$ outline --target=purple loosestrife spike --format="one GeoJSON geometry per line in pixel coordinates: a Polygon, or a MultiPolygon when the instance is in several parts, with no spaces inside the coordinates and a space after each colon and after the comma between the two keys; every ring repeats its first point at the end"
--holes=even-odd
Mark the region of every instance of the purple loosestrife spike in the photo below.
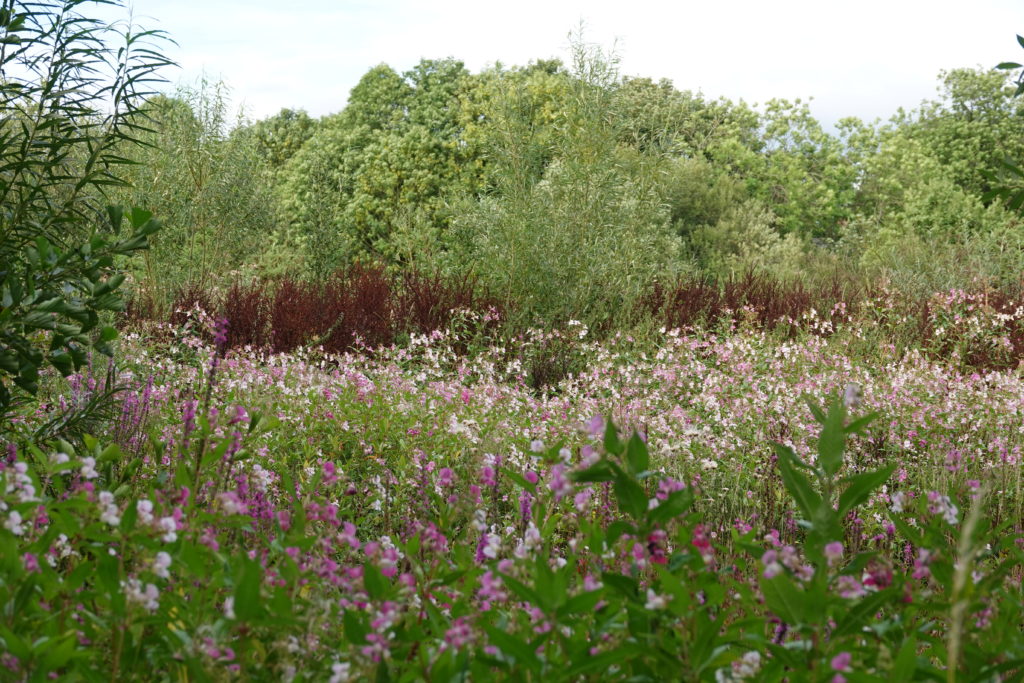
{"type": "Polygon", "coordinates": [[[214,342],[217,348],[219,353],[223,354],[228,340],[228,329],[229,323],[227,318],[222,318],[217,321],[215,328],[214,342]]]}
{"type": "Polygon", "coordinates": [[[846,385],[844,389],[844,395],[843,399],[845,407],[850,411],[857,409],[861,405],[862,399],[862,391],[859,385],[851,382],[846,385]]]}

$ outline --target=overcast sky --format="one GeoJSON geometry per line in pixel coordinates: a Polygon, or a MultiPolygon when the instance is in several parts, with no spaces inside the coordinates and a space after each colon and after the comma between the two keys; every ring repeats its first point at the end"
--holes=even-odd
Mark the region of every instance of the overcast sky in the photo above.
{"type": "Polygon", "coordinates": [[[992,66],[1003,60],[1024,61],[1024,53],[1013,36],[1024,31],[1024,0],[742,0],[660,0],[521,0],[499,3],[474,0],[132,0],[137,23],[166,30],[180,45],[168,52],[183,67],[172,76],[175,82],[192,83],[203,73],[228,83],[234,100],[256,119],[270,115],[284,107],[301,108],[317,116],[343,109],[349,91],[369,68],[383,62],[402,72],[424,58],[456,57],[474,72],[497,61],[510,66],[549,56],[567,59],[568,34],[584,21],[586,40],[609,48],[616,43],[622,74],[671,79],[677,87],[759,103],[771,98],[814,98],[811,111],[828,124],[849,114],[869,120],[890,117],[898,107],[911,108],[936,95],[938,71],[957,67],[992,66]]]}

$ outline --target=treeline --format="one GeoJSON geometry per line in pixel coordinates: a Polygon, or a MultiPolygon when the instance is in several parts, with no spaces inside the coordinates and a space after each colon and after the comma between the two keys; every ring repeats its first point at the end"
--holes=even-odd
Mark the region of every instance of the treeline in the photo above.
{"type": "Polygon", "coordinates": [[[678,88],[668,81],[620,77],[613,56],[577,43],[570,64],[549,60],[470,73],[458,60],[424,60],[403,74],[383,64],[367,71],[340,112],[318,119],[290,109],[262,121],[231,120],[224,86],[206,83],[151,101],[149,132],[130,155],[142,163],[129,169],[131,184],[118,201],[147,207],[166,224],[137,274],[138,295],[165,307],[174,291],[241,279],[295,277],[318,281],[359,261],[474,278],[497,299],[531,320],[563,321],[573,317],[599,323],[629,309],[655,282],[696,275],[727,278],[752,270],[801,279],[831,278],[835,272],[919,294],[952,287],[1017,283],[1024,266],[1024,240],[1018,215],[982,198],[997,180],[1002,159],[1024,159],[1024,108],[1003,72],[963,69],[942,73],[939,98],[879,124],[844,118],[831,134],[811,115],[807,102],[774,100],[759,108],[678,88]]]}

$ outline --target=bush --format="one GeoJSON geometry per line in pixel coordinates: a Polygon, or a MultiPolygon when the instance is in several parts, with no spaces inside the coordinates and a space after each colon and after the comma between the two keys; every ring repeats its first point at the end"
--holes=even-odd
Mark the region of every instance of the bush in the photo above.
{"type": "Polygon", "coordinates": [[[89,346],[109,355],[116,332],[101,316],[124,307],[117,291],[126,278],[121,271],[123,257],[147,247],[149,237],[160,227],[147,211],[134,210],[127,216],[130,233],[119,238],[125,216],[120,208],[104,209],[106,191],[123,183],[122,169],[129,161],[118,154],[121,147],[146,132],[142,106],[159,69],[170,63],[153,47],[161,38],[159,32],[125,30],[120,46],[106,42],[110,27],[79,12],[85,1],[44,2],[28,4],[6,3],[0,11],[0,70],[4,75],[0,87],[3,120],[0,131],[0,279],[0,421],[5,432],[9,426],[8,413],[17,400],[11,385],[30,395],[37,391],[40,369],[47,363],[66,376],[86,364],[89,346]]]}

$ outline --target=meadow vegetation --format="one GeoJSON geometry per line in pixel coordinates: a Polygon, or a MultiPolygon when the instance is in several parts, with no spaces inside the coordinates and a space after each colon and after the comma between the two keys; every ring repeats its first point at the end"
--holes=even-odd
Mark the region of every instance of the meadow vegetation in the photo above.
{"type": "Polygon", "coordinates": [[[0,2],[0,561],[0,679],[16,681],[225,680],[371,680],[1016,681],[1024,679],[1024,427],[1021,176],[1024,147],[1016,63],[942,73],[938,99],[879,123],[845,119],[830,132],[803,102],[772,100],[761,108],[618,73],[615,56],[576,39],[568,64],[554,59],[472,73],[455,59],[425,60],[403,74],[383,64],[368,71],[338,113],[318,119],[291,108],[260,122],[233,115],[224,83],[164,91],[166,35],[93,20],[93,2],[0,2]]]}

